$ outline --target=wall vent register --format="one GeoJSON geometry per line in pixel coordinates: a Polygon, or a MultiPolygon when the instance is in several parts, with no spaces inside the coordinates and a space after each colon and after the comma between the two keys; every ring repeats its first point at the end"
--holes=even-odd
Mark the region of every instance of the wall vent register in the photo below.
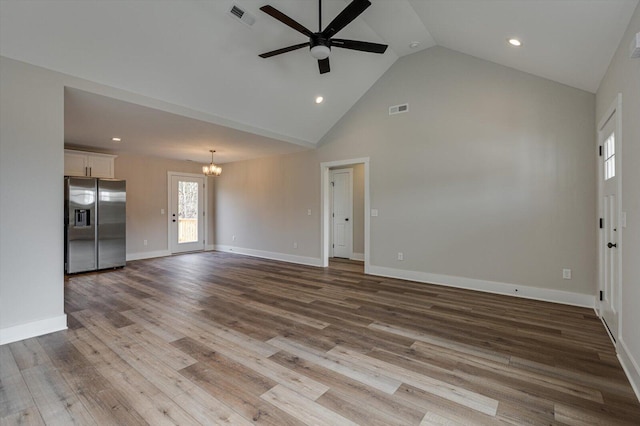
{"type": "Polygon", "coordinates": [[[231,6],[228,12],[233,17],[238,19],[242,22],[248,26],[252,26],[255,22],[255,18],[251,15],[235,4],[231,6]]]}
{"type": "Polygon", "coordinates": [[[407,103],[408,104],[404,104],[393,106],[392,105],[389,109],[389,115],[393,115],[407,112],[409,109],[409,104],[407,103]]]}

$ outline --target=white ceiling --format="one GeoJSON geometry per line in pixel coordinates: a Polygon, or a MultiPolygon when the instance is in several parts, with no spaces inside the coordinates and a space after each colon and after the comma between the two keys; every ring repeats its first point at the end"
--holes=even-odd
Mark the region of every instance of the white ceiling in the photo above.
{"type": "MultiPolygon", "coordinates": [[[[437,44],[591,92],[595,92],[639,0],[372,0],[373,5],[340,33],[338,37],[390,44],[384,56],[334,48],[331,57],[331,73],[319,75],[316,63],[305,49],[262,60],[257,54],[305,41],[305,37],[258,10],[263,4],[271,4],[315,32],[318,24],[317,0],[146,0],[124,1],[92,0],[0,0],[0,54],[9,57],[199,112],[214,119],[209,121],[252,133],[252,137],[209,123],[180,122],[180,117],[153,117],[154,110],[128,104],[121,114],[117,100],[81,92],[67,92],[66,142],[93,147],[119,132],[126,140],[120,149],[144,153],[151,150],[171,158],[189,158],[204,149],[197,159],[207,163],[209,147],[225,145],[220,151],[230,150],[227,161],[282,152],[317,143],[398,58],[437,44]],[[250,28],[226,13],[234,2],[257,18],[250,28]],[[525,43],[519,50],[507,46],[506,38],[518,35],[525,43]],[[171,143],[179,132],[186,132],[179,149],[171,143]],[[319,106],[314,103],[316,95],[323,95],[326,101],[319,106]],[[408,48],[411,41],[421,42],[418,49],[408,48]],[[192,125],[200,130],[187,134],[192,125]],[[100,118],[87,116],[93,110],[100,118]]],[[[323,0],[323,21],[325,25],[347,5],[347,0],[323,0]]]]}

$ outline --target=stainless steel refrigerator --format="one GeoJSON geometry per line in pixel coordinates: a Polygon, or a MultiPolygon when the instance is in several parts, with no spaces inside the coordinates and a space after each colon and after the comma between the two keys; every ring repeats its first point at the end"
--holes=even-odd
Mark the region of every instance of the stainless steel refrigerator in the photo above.
{"type": "Polygon", "coordinates": [[[74,273],[126,266],[126,184],[124,180],[90,178],[86,177],[65,177],[64,193],[65,201],[65,273],[74,273]]]}

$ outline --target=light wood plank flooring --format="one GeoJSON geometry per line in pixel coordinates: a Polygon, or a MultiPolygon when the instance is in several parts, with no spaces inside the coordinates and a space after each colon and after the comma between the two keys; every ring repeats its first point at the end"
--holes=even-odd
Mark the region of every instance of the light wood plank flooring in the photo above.
{"type": "Polygon", "coordinates": [[[328,270],[215,252],[211,252],[132,262],[125,269],[67,277],[65,281],[65,303],[70,329],[0,347],[0,424],[103,425],[173,424],[366,425],[534,424],[605,425],[640,424],[640,405],[628,382],[602,325],[592,310],[365,275],[360,263],[335,261],[328,270]]]}

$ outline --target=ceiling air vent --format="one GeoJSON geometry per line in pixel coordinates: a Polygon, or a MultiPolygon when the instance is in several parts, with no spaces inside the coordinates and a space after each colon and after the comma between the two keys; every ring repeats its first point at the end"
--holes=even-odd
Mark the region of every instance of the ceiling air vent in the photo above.
{"type": "Polygon", "coordinates": [[[408,112],[409,108],[408,102],[407,104],[403,104],[389,107],[389,115],[393,115],[408,112]]]}
{"type": "Polygon", "coordinates": [[[255,22],[255,17],[250,14],[237,5],[233,4],[228,12],[231,16],[239,20],[248,26],[252,26],[255,22]]]}

